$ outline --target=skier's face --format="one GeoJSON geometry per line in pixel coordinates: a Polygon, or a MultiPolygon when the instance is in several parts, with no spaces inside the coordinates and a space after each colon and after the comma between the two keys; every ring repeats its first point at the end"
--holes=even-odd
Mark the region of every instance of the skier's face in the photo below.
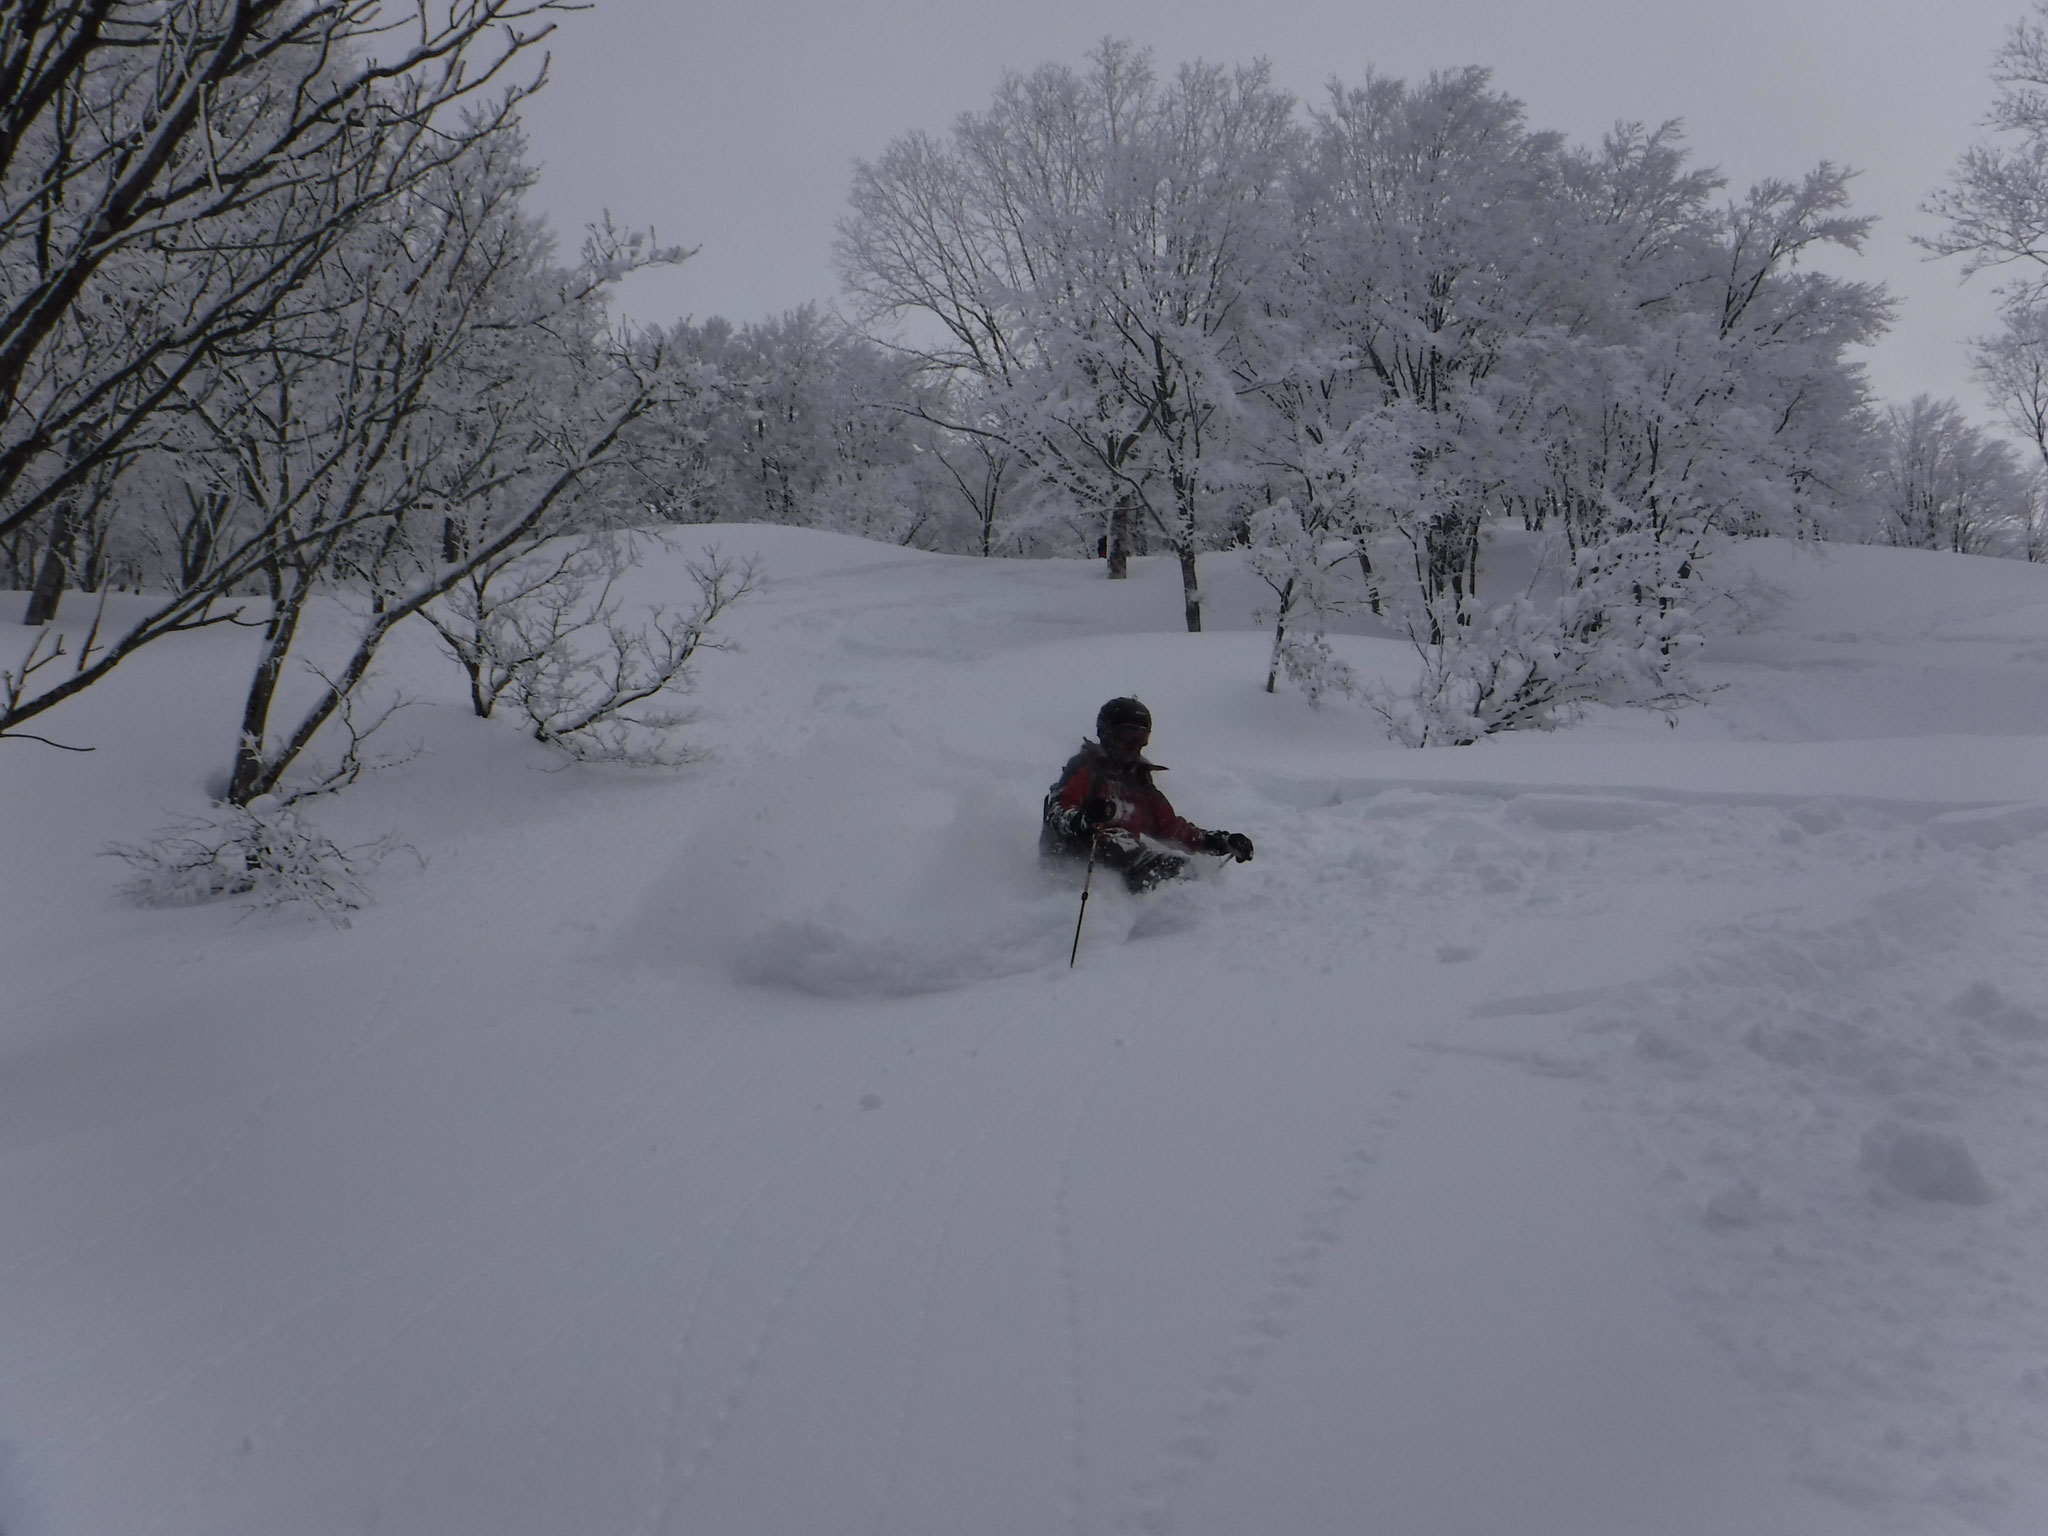
{"type": "Polygon", "coordinates": [[[1115,756],[1125,759],[1136,759],[1149,742],[1149,729],[1141,725],[1123,724],[1115,727],[1108,733],[1108,739],[1105,744],[1115,756]]]}

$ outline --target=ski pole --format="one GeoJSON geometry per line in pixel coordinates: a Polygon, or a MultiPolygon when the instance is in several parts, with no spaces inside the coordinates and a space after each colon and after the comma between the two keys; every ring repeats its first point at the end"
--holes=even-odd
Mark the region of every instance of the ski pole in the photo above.
{"type": "Polygon", "coordinates": [[[1074,968],[1078,953],[1078,946],[1092,879],[1092,871],[1094,866],[1099,839],[1095,834],[1091,834],[1090,851],[1080,903],[1072,949],[1070,953],[1070,968],[1074,968]]]}

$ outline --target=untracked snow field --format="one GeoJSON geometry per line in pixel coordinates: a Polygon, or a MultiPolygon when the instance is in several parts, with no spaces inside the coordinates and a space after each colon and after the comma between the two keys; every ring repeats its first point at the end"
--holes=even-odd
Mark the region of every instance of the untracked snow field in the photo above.
{"type": "MultiPolygon", "coordinates": [[[[568,766],[503,722],[469,717],[459,672],[421,636],[393,649],[381,685],[413,699],[378,739],[405,759],[306,812],[339,841],[402,840],[348,928],[285,909],[134,907],[105,848],[202,811],[230,755],[249,641],[219,630],[160,646],[38,726],[91,755],[0,741],[0,1526],[4,1536],[1097,1536],[1775,1536],[2048,1531],[2048,569],[1962,557],[1757,544],[1730,557],[1742,626],[1708,646],[1709,702],[1677,717],[1599,714],[1569,732],[1403,751],[1363,707],[1266,695],[1256,585],[1233,555],[1205,559],[1210,632],[1186,635],[1170,559],[1109,585],[1093,563],[950,559],[796,530],[728,526],[678,538],[758,558],[768,584],[731,613],[694,693],[696,763],[674,771],[568,766]],[[1256,838],[1257,859],[1141,901],[1098,882],[1071,970],[1076,883],[1035,866],[1038,800],[1106,697],[1133,691],[1153,707],[1163,787],[1185,815],[1256,838]]],[[[1415,661],[1407,646],[1364,629],[1338,641],[1359,671],[1398,679],[1415,661]]],[[[686,599],[679,554],[638,568],[638,601],[686,599]]]]}

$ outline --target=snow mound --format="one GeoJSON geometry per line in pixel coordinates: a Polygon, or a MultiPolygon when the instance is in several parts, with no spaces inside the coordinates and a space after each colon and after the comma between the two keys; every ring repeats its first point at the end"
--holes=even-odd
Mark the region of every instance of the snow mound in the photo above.
{"type": "Polygon", "coordinates": [[[1992,1193],[1965,1141],[1957,1134],[1886,1121],[1866,1132],[1861,1143],[1860,1166],[1887,1187],[1920,1199],[1970,1205],[1988,1203],[1992,1193]]]}
{"type": "Polygon", "coordinates": [[[1946,813],[1935,816],[1929,822],[1929,834],[1944,848],[2003,848],[2048,833],[2048,804],[2028,803],[1946,813]]]}

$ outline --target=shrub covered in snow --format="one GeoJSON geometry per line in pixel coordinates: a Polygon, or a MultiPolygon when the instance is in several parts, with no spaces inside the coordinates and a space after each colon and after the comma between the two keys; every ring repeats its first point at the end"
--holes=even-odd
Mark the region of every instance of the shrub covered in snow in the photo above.
{"type": "Polygon", "coordinates": [[[362,876],[394,849],[389,838],[347,849],[305,825],[298,808],[273,796],[261,796],[245,807],[224,803],[201,816],[186,818],[137,845],[113,845],[108,852],[126,861],[134,872],[121,891],[142,905],[154,907],[193,904],[225,895],[248,896],[253,907],[271,908],[298,901],[345,926],[347,914],[367,904],[369,898],[362,876]]]}
{"type": "MultiPolygon", "coordinates": [[[[682,565],[698,589],[698,600],[686,614],[658,607],[628,618],[616,588],[640,552],[632,536],[592,535],[537,552],[518,551],[481,566],[440,605],[421,612],[468,676],[473,710],[489,718],[503,696],[527,718],[535,738],[585,760],[649,764],[681,761],[688,755],[672,738],[687,717],[672,706],[674,697],[689,686],[692,662],[701,650],[721,648],[708,634],[720,615],[759,584],[753,564],[727,559],[714,547],[682,565]]],[[[643,535],[645,542],[665,548],[658,535],[643,535]]]]}
{"type": "Polygon", "coordinates": [[[1597,703],[1667,709],[1687,703],[1698,693],[1686,667],[1699,644],[1680,583],[1660,583],[1658,567],[1667,552],[1645,538],[1637,549],[1641,562],[1569,559],[1569,585],[1553,598],[1527,594],[1479,611],[1460,614],[1453,605],[1416,600],[1405,622],[1422,664],[1414,684],[1399,692],[1382,683],[1367,687],[1366,698],[1397,739],[1411,746],[1467,744],[1504,730],[1547,729],[1570,722],[1585,706],[1597,703]]]}

